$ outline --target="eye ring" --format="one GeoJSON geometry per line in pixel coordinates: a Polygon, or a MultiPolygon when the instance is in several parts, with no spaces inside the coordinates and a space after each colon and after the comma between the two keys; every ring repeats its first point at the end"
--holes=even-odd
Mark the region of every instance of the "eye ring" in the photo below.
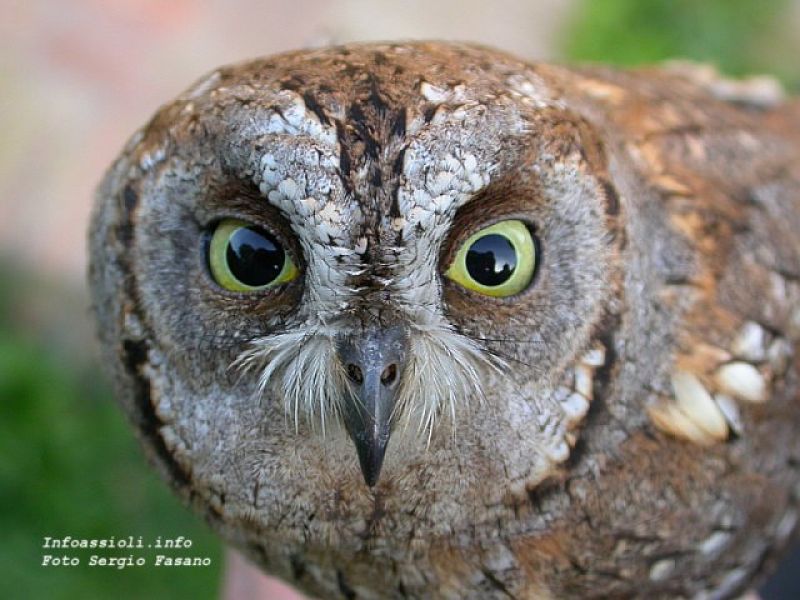
{"type": "Polygon", "coordinates": [[[265,229],[253,223],[234,218],[227,218],[219,221],[212,229],[206,245],[206,260],[212,279],[225,290],[236,292],[255,292],[267,290],[292,281],[299,276],[299,270],[284,246],[277,237],[265,229]]]}
{"type": "Polygon", "coordinates": [[[528,288],[533,280],[537,265],[537,255],[538,245],[529,225],[518,219],[506,219],[483,228],[474,233],[461,244],[452,262],[445,272],[445,276],[468,290],[490,297],[504,298],[516,295],[528,288]]]}

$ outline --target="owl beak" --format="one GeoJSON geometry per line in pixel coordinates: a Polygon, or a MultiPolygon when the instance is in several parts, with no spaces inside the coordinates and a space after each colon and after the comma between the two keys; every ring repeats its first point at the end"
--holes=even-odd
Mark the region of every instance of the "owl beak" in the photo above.
{"type": "Polygon", "coordinates": [[[407,351],[408,333],[404,327],[396,326],[387,328],[373,328],[353,337],[349,337],[339,344],[338,353],[347,373],[352,393],[350,401],[345,403],[343,415],[346,428],[355,445],[364,479],[368,486],[373,487],[378,481],[392,429],[394,409],[407,351]]]}

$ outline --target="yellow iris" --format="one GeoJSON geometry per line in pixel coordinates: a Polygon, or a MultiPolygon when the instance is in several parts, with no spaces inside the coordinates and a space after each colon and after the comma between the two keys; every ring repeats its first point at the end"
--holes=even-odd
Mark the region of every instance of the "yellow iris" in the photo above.
{"type": "Polygon", "coordinates": [[[512,219],[499,222],[480,230],[468,238],[460,247],[452,263],[445,272],[445,276],[470,290],[493,297],[508,297],[519,293],[528,287],[533,277],[536,264],[536,247],[531,232],[523,221],[512,219]]]}
{"type": "Polygon", "coordinates": [[[244,292],[265,290],[296,279],[300,271],[274,235],[256,225],[237,219],[228,218],[219,222],[212,235],[208,248],[208,261],[211,274],[217,283],[224,288],[231,291],[244,292]]]}

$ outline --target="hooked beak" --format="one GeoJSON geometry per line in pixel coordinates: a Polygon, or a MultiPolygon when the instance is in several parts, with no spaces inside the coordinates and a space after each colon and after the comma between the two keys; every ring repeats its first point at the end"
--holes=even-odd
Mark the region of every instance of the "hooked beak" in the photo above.
{"type": "Polygon", "coordinates": [[[355,445],[364,479],[368,486],[373,487],[378,481],[393,424],[392,420],[400,381],[406,358],[408,334],[404,327],[396,326],[387,328],[370,328],[357,335],[345,339],[338,345],[338,355],[344,366],[353,393],[345,404],[343,415],[346,429],[355,445]]]}

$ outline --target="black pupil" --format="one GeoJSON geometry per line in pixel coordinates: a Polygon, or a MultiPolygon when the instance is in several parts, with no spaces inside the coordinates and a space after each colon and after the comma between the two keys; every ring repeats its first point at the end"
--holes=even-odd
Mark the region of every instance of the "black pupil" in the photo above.
{"type": "Polygon", "coordinates": [[[285,252],[273,235],[256,227],[242,227],[234,232],[230,237],[226,253],[227,264],[232,274],[243,284],[254,287],[266,285],[276,279],[283,269],[285,258],[285,252]]]}
{"type": "Polygon", "coordinates": [[[477,282],[485,286],[498,286],[507,281],[512,275],[517,264],[517,254],[515,248],[507,237],[497,234],[488,234],[473,242],[467,252],[466,261],[466,267],[471,277],[477,282]]]}

